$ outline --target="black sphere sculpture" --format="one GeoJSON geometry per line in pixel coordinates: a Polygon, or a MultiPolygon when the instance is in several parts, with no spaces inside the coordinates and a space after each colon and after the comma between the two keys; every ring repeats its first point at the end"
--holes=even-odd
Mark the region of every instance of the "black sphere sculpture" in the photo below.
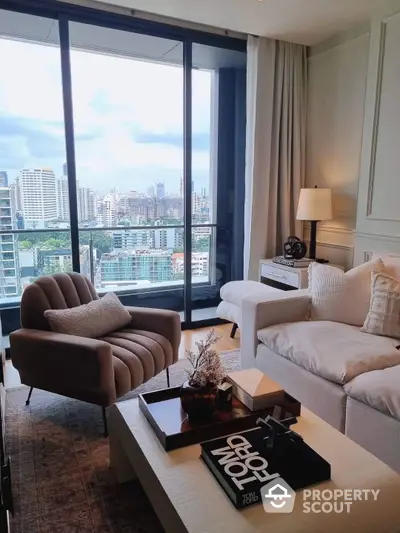
{"type": "Polygon", "coordinates": [[[307,252],[307,247],[304,241],[301,241],[298,237],[294,236],[290,236],[287,241],[284,245],[284,255],[285,259],[296,259],[298,260],[304,258],[307,252]]]}

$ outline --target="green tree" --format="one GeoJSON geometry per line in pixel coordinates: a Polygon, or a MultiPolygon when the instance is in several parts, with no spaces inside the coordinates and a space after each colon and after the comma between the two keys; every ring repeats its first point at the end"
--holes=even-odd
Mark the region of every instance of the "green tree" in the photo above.
{"type": "Polygon", "coordinates": [[[53,275],[62,272],[71,272],[72,270],[72,262],[73,261],[69,260],[63,263],[63,266],[61,266],[57,263],[52,263],[45,265],[43,269],[42,270],[42,275],[53,275]]]}
{"type": "Polygon", "coordinates": [[[80,233],[80,244],[90,245],[90,235],[92,235],[93,247],[101,253],[107,253],[111,251],[112,247],[112,237],[104,232],[95,231],[93,232],[85,231],[80,233]]]}

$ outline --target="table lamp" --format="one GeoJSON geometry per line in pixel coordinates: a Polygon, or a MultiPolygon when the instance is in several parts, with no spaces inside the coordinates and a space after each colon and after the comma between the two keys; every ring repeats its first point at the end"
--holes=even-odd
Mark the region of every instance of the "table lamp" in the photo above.
{"type": "Polygon", "coordinates": [[[310,221],[311,225],[311,230],[309,256],[310,259],[316,260],[316,247],[317,225],[318,221],[328,220],[332,219],[332,208],[331,189],[316,188],[307,188],[301,189],[299,199],[296,220],[310,221]]]}

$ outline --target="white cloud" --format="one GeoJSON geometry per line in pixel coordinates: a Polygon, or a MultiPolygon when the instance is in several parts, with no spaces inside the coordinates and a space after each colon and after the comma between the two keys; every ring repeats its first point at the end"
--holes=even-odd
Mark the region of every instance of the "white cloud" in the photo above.
{"type": "MultiPolygon", "coordinates": [[[[75,131],[77,136],[76,147],[77,174],[81,184],[105,191],[116,185],[126,189],[146,190],[148,183],[142,186],[140,175],[154,176],[154,180],[163,181],[164,171],[167,191],[178,192],[183,163],[183,149],[178,146],[153,142],[135,142],[135,133],[142,132],[153,134],[182,134],[183,120],[183,68],[73,50],[71,54],[72,80],[75,131]],[[126,175],[131,175],[132,183],[127,183],[126,175]]],[[[16,117],[26,121],[36,121],[38,130],[61,139],[63,135],[63,115],[59,48],[0,39],[0,56],[2,60],[2,82],[0,86],[0,116],[16,117]]],[[[193,74],[193,132],[208,135],[210,130],[211,72],[195,70],[193,74]]],[[[60,174],[65,157],[54,158],[54,154],[32,160],[23,138],[12,137],[10,141],[13,152],[18,151],[19,158],[25,166],[53,165],[56,174],[60,174]]],[[[209,153],[198,150],[193,152],[193,167],[194,175],[205,180],[200,186],[206,185],[209,163],[209,153]]],[[[19,169],[4,167],[0,153],[0,168],[5,168],[16,174],[19,169]]],[[[0,131],[4,141],[7,136],[7,131],[0,131]]],[[[41,153],[47,149],[43,145],[41,153]]]]}

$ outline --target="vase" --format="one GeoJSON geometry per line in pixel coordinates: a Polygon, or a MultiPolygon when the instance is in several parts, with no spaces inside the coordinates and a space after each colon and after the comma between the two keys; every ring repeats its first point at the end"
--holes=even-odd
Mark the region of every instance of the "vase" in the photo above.
{"type": "Polygon", "coordinates": [[[183,410],[188,416],[190,421],[195,422],[205,421],[210,418],[211,418],[215,411],[216,407],[217,387],[212,385],[208,385],[204,387],[195,387],[191,385],[188,380],[181,386],[180,393],[181,405],[183,410]]]}

